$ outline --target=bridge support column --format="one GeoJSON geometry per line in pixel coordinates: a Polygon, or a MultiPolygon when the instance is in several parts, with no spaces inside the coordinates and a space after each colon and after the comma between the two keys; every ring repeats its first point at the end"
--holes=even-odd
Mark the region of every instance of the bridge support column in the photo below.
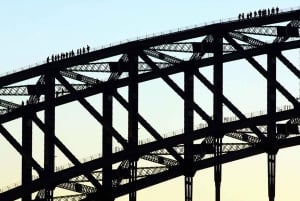
{"type": "Polygon", "coordinates": [[[223,88],[223,64],[222,60],[223,52],[223,37],[220,35],[214,35],[214,40],[213,44],[214,48],[214,62],[213,75],[215,91],[213,99],[213,120],[215,129],[214,138],[214,146],[215,148],[214,153],[215,163],[214,168],[215,190],[215,197],[216,201],[220,201],[221,178],[222,166],[220,162],[220,158],[222,153],[222,140],[224,133],[221,128],[223,120],[223,110],[222,106],[223,88]]]}
{"type": "MultiPolygon", "coordinates": [[[[129,59],[129,81],[128,98],[129,102],[128,117],[128,140],[130,148],[135,149],[138,145],[138,116],[137,118],[138,110],[138,58],[137,54],[132,53],[128,55],[129,59]]],[[[131,158],[129,163],[129,167],[130,175],[129,182],[135,182],[137,179],[137,158],[131,158]]],[[[133,189],[129,195],[129,201],[136,201],[136,191],[133,189]]]]}
{"type": "Polygon", "coordinates": [[[268,189],[269,201],[274,201],[275,199],[275,176],[276,156],[277,152],[276,143],[276,122],[275,118],[276,110],[276,84],[275,86],[276,78],[276,59],[275,54],[271,54],[273,53],[267,55],[267,69],[268,73],[267,84],[267,110],[268,114],[267,127],[267,134],[268,132],[267,140],[266,144],[267,142],[268,165],[268,189]]]}
{"type": "MultiPolygon", "coordinates": [[[[55,97],[55,78],[53,73],[48,72],[45,76],[45,101],[46,105],[45,112],[45,127],[44,148],[44,171],[46,179],[51,178],[54,173],[55,161],[55,107],[54,103],[55,97]]],[[[45,200],[48,201],[52,201],[53,199],[53,192],[54,186],[50,183],[46,186],[45,191],[45,200]]]]}
{"type": "Polygon", "coordinates": [[[105,90],[103,93],[103,118],[105,123],[103,126],[102,149],[103,157],[105,161],[105,163],[103,167],[103,178],[102,182],[104,191],[102,192],[106,201],[110,201],[114,200],[112,193],[112,159],[112,134],[108,132],[107,131],[104,127],[105,126],[112,126],[113,110],[112,94],[110,90],[105,90]]]}
{"type": "Polygon", "coordinates": [[[220,197],[221,191],[220,193],[221,185],[221,180],[222,166],[220,160],[220,159],[222,152],[222,138],[215,138],[214,141],[215,150],[214,154],[215,162],[214,169],[215,187],[215,199],[216,201],[220,201],[220,197]]]}
{"type": "Polygon", "coordinates": [[[276,154],[268,154],[268,187],[269,201],[274,201],[275,199],[275,175],[276,159],[276,154]]]}
{"type": "Polygon", "coordinates": [[[185,201],[192,201],[193,191],[193,176],[185,176],[185,201]]]}
{"type": "MultiPolygon", "coordinates": [[[[194,113],[193,108],[191,103],[194,101],[194,73],[190,69],[186,69],[184,73],[184,88],[185,92],[184,105],[184,132],[186,136],[188,136],[192,134],[194,122],[194,113]]],[[[193,178],[194,174],[193,165],[193,141],[189,141],[184,144],[184,152],[185,174],[185,201],[192,201],[193,193],[193,178]]]]}
{"type": "MultiPolygon", "coordinates": [[[[22,119],[22,145],[25,156],[26,155],[31,158],[32,158],[32,121],[29,114],[25,114],[22,119]]],[[[22,159],[22,186],[25,186],[32,181],[32,168],[29,162],[23,156],[22,159]]],[[[22,201],[31,201],[31,194],[30,194],[22,197],[22,201]]]]}

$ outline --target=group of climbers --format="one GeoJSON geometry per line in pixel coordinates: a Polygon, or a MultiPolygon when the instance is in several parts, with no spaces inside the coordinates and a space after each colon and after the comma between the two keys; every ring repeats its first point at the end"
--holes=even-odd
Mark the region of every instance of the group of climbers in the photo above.
{"type": "Polygon", "coordinates": [[[88,45],[85,47],[77,49],[76,55],[75,52],[72,50],[68,52],[64,52],[59,54],[54,54],[50,57],[49,55],[46,60],[47,60],[47,63],[57,61],[68,58],[73,57],[77,55],[77,56],[82,54],[89,53],[90,51],[90,46],[88,45]]]}
{"type": "Polygon", "coordinates": [[[272,15],[278,14],[279,13],[279,9],[277,6],[276,8],[272,7],[270,10],[270,8],[266,9],[259,9],[258,11],[250,12],[246,14],[242,13],[239,14],[238,17],[239,20],[255,18],[260,17],[272,15]]]}

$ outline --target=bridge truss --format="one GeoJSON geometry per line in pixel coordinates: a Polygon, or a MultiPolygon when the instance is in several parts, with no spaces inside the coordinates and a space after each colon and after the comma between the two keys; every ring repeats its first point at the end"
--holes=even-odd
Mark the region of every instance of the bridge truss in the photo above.
{"type": "MultiPolygon", "coordinates": [[[[211,24],[129,42],[52,61],[24,70],[0,77],[1,110],[0,121],[0,133],[21,156],[22,164],[22,184],[0,193],[0,200],[15,200],[20,198],[24,201],[35,200],[112,200],[128,193],[130,201],[135,201],[137,191],[183,175],[185,179],[185,201],[192,201],[193,177],[196,171],[209,167],[214,167],[215,191],[215,200],[220,201],[222,164],[266,152],[268,156],[268,192],[270,201],[275,200],[275,178],[276,156],[279,149],[300,144],[300,140],[298,128],[300,111],[298,100],[292,92],[278,81],[276,71],[278,60],[299,80],[300,72],[295,66],[282,52],[300,48],[299,31],[300,9],[250,19],[236,20],[211,24]],[[98,123],[102,131],[101,143],[102,153],[96,158],[84,162],[80,161],[58,136],[56,127],[57,109],[71,102],[78,102],[98,123]],[[163,136],[139,111],[140,85],[155,79],[161,79],[183,102],[183,131],[171,136],[163,136]],[[224,85],[223,74],[225,64],[236,60],[245,60],[266,80],[266,113],[250,117],[244,114],[223,92],[224,85]],[[201,82],[212,94],[212,112],[207,111],[196,102],[195,80],[201,82]],[[118,102],[126,111],[127,132],[120,132],[115,128],[113,117],[117,116],[113,111],[113,100],[118,102]],[[43,133],[43,164],[39,163],[33,155],[33,125],[43,133]],[[12,133],[4,124],[21,118],[22,142],[17,141],[12,133]],[[59,149],[73,165],[59,170],[55,168],[55,149],[59,149]],[[86,98],[101,94],[102,98],[102,112],[98,111],[97,107],[90,103],[86,98]],[[289,101],[291,106],[278,110],[276,91],[289,101]],[[151,136],[153,140],[141,143],[139,126],[143,127],[151,136]],[[54,191],[59,188],[73,191],[74,195],[54,196],[54,191]],[[201,72],[202,68],[212,68],[212,81],[201,72]],[[183,74],[183,82],[182,86],[170,77],[177,74],[183,74]],[[266,66],[261,65],[255,58],[262,55],[267,58],[266,66]],[[224,106],[234,115],[231,119],[224,117],[224,106]],[[197,123],[195,115],[199,115],[202,127],[195,127],[197,123]],[[153,165],[142,166],[140,161],[147,161],[153,165]],[[119,90],[126,88],[126,99],[119,90]],[[115,144],[120,145],[120,149],[113,151],[115,144]]],[[[167,98],[161,94],[156,97],[162,99],[167,98]]]]}

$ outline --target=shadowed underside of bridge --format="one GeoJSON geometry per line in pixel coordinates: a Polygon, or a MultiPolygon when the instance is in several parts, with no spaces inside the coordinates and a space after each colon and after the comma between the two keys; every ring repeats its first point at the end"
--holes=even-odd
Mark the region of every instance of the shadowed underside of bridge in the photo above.
{"type": "MultiPolygon", "coordinates": [[[[278,60],[299,80],[300,72],[295,66],[282,52],[300,48],[299,36],[300,10],[285,12],[247,19],[211,24],[129,42],[77,55],[67,56],[21,71],[6,75],[0,78],[1,111],[0,120],[0,133],[22,157],[22,184],[0,193],[0,200],[14,200],[20,198],[24,201],[35,200],[112,200],[123,195],[129,195],[129,201],[136,201],[136,191],[181,176],[185,177],[185,201],[192,201],[193,177],[196,171],[214,166],[215,192],[215,200],[220,201],[220,195],[222,164],[266,152],[268,156],[268,192],[270,201],[275,200],[275,171],[277,151],[281,148],[299,145],[298,126],[300,113],[298,100],[289,89],[283,86],[277,79],[276,69],[278,60]],[[56,134],[56,109],[76,100],[102,127],[102,155],[87,162],[81,162],[56,134]],[[183,131],[175,135],[164,137],[139,111],[139,85],[159,78],[183,101],[183,131]],[[224,64],[238,60],[246,60],[251,68],[255,69],[266,81],[266,112],[256,116],[247,116],[223,93],[224,83],[224,64]],[[212,113],[208,112],[196,102],[195,79],[205,86],[212,95],[212,113]],[[113,126],[113,100],[117,101],[127,112],[127,132],[121,133],[113,126]],[[33,123],[44,134],[43,157],[44,164],[40,164],[33,156],[33,123]],[[22,143],[18,142],[10,131],[3,125],[17,119],[22,119],[22,143]],[[55,169],[55,149],[59,149],[73,165],[63,169],[55,169]],[[102,94],[102,113],[86,99],[97,94],[102,94]],[[153,140],[146,143],[139,143],[141,139],[139,131],[140,125],[150,134],[153,140]],[[283,109],[277,109],[277,92],[289,102],[290,106],[283,109]],[[52,193],[59,188],[70,190],[75,194],[56,197],[52,193]],[[200,72],[203,67],[212,68],[212,81],[200,72]],[[176,74],[183,74],[183,86],[170,77],[176,74]],[[265,65],[260,64],[255,58],[261,55],[267,57],[265,65]],[[195,128],[195,114],[201,118],[202,126],[195,128]],[[224,107],[231,111],[233,118],[224,118],[224,107]],[[117,89],[127,88],[126,99],[117,89]],[[122,147],[113,153],[114,141],[122,147]],[[149,161],[151,166],[142,166],[140,161],[149,161]],[[10,96],[19,96],[18,103],[10,96]],[[33,179],[33,172],[37,173],[37,178],[33,179]]],[[[168,98],[161,94],[157,98],[161,99],[168,98]]]]}

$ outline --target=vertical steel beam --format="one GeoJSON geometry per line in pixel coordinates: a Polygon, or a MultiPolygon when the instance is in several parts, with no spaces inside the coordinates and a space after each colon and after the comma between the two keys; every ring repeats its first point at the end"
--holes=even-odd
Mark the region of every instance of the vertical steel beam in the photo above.
{"type": "MultiPolygon", "coordinates": [[[[32,158],[32,119],[31,119],[29,114],[25,114],[22,119],[22,145],[24,153],[28,157],[32,158]]],[[[32,180],[32,166],[31,166],[29,161],[23,156],[22,159],[22,185],[26,187],[32,180]]],[[[31,201],[31,194],[27,194],[29,195],[25,195],[22,197],[22,201],[31,201]]]]}
{"type": "Polygon", "coordinates": [[[269,201],[274,201],[275,199],[275,175],[276,159],[276,154],[268,154],[268,189],[269,201]]]}
{"type": "Polygon", "coordinates": [[[113,109],[112,94],[110,90],[104,90],[103,95],[103,118],[105,123],[102,130],[103,135],[102,142],[102,149],[103,157],[105,161],[105,163],[103,166],[103,178],[102,182],[104,191],[103,194],[105,198],[104,200],[111,201],[113,200],[112,193],[112,159],[111,161],[112,155],[112,134],[107,131],[109,130],[104,128],[105,125],[112,127],[113,109]]]}
{"type": "MultiPolygon", "coordinates": [[[[188,67],[185,68],[187,68],[184,72],[184,88],[185,92],[184,103],[184,132],[187,136],[191,134],[193,130],[194,120],[193,108],[191,103],[194,101],[194,75],[192,70],[188,69],[188,67]]],[[[192,201],[193,191],[193,179],[194,173],[192,165],[193,165],[193,141],[189,142],[184,143],[184,152],[185,174],[185,200],[188,201],[192,201]]]]}
{"type": "MultiPolygon", "coordinates": [[[[128,140],[129,146],[130,148],[134,148],[139,145],[138,144],[138,90],[138,58],[137,54],[132,53],[128,54],[129,66],[129,79],[128,98],[129,102],[128,119],[128,140]]],[[[129,167],[130,175],[129,182],[133,182],[136,181],[137,177],[137,159],[135,158],[131,158],[129,163],[129,167]]],[[[136,201],[136,191],[132,191],[129,195],[129,201],[136,201]]]]}
{"type": "Polygon", "coordinates": [[[223,96],[223,64],[222,60],[223,52],[222,53],[223,47],[223,38],[219,35],[214,35],[213,50],[214,48],[214,60],[213,77],[215,89],[213,100],[213,120],[215,129],[214,138],[214,144],[215,148],[214,153],[215,163],[214,168],[215,190],[215,197],[216,201],[220,201],[221,176],[222,168],[220,161],[220,157],[222,153],[222,139],[225,133],[221,129],[223,118],[222,98],[223,96]]]}
{"type": "Polygon", "coordinates": [[[267,139],[268,168],[268,189],[269,201],[274,201],[275,197],[275,175],[276,157],[276,153],[277,153],[275,141],[276,141],[276,122],[275,118],[276,110],[276,84],[275,86],[276,78],[276,59],[275,54],[271,53],[267,55],[267,69],[268,73],[267,86],[267,110],[268,114],[267,127],[268,134],[267,139]]]}
{"type": "Polygon", "coordinates": [[[193,191],[193,176],[185,176],[185,201],[192,201],[193,191]]]}
{"type": "MultiPolygon", "coordinates": [[[[54,102],[55,96],[55,78],[53,73],[48,72],[45,76],[45,104],[46,102],[45,114],[44,119],[45,117],[45,127],[44,148],[44,167],[45,177],[47,178],[51,178],[54,173],[55,161],[55,106],[54,102]]],[[[45,200],[48,201],[52,201],[53,199],[53,191],[54,187],[51,183],[46,186],[45,191],[45,200]]]]}

